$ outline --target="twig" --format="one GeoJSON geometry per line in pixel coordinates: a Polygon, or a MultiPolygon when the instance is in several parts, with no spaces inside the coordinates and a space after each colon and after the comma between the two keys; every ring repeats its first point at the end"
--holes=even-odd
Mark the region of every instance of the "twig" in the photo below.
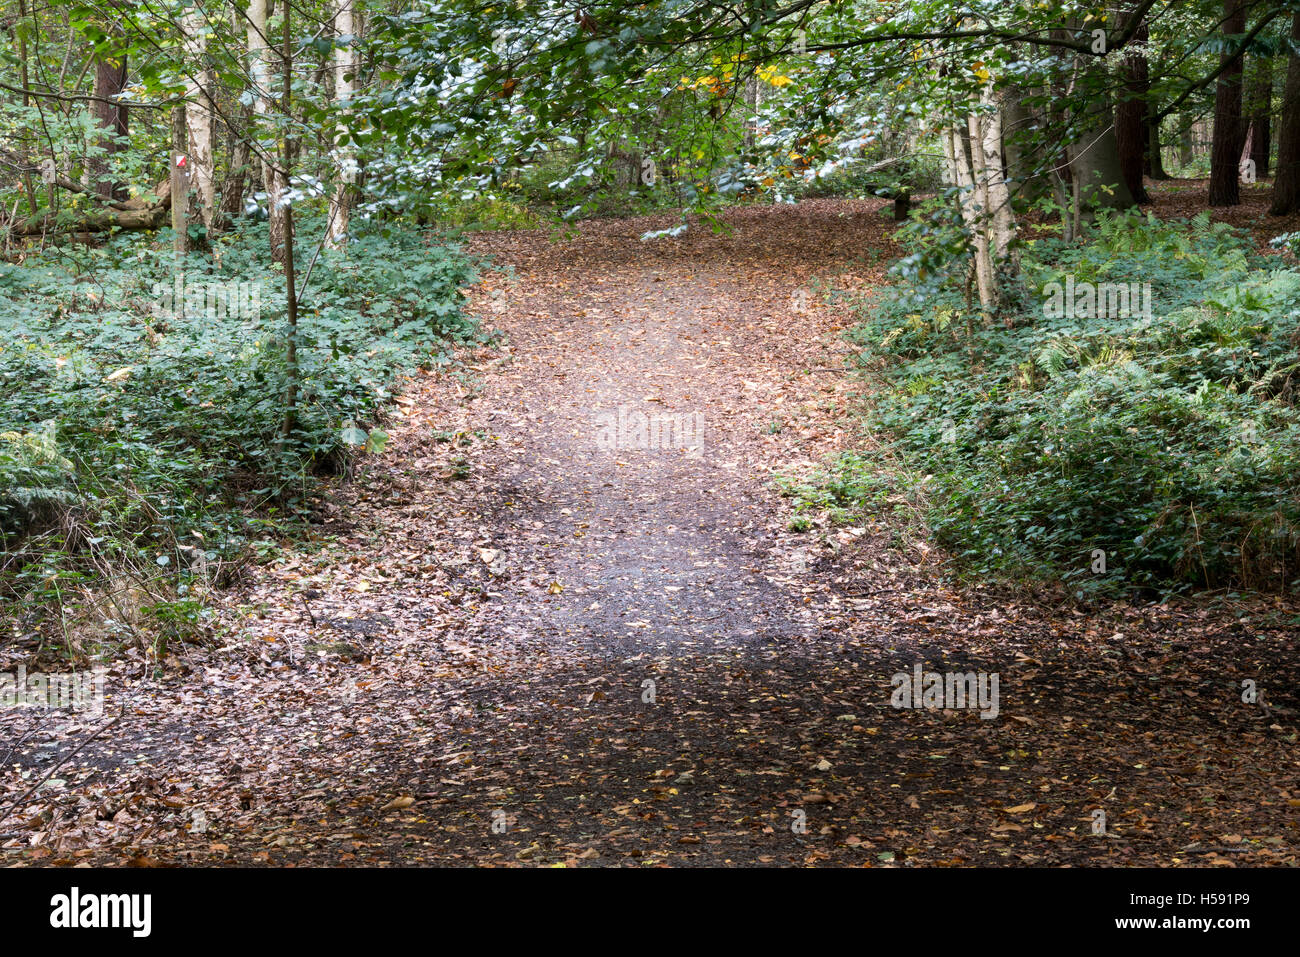
{"type": "Polygon", "coordinates": [[[331,209],[325,228],[322,234],[321,240],[316,249],[315,253],[303,279],[302,284],[297,294],[300,298],[304,296],[316,262],[325,244],[328,240],[331,232],[336,210],[331,209]]]}
{"type": "Polygon", "coordinates": [[[121,721],[125,712],[125,704],[123,704],[118,716],[91,735],[80,745],[61,760],[54,764],[46,774],[34,785],[21,795],[0,814],[0,821],[2,821],[53,776],[57,770],[106,731],[121,721]]]}
{"type": "Polygon", "coordinates": [[[9,749],[4,758],[0,760],[0,768],[4,767],[15,752],[40,727],[44,712],[38,710],[37,715],[37,719],[29,730],[13,745],[9,749]]]}
{"type": "Polygon", "coordinates": [[[312,627],[317,627],[317,621],[305,596],[300,591],[296,594],[300,598],[309,617],[312,627]]]}

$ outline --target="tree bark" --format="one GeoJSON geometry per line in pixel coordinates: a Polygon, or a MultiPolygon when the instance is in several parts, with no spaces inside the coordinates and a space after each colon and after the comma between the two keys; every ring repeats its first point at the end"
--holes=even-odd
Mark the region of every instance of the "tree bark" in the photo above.
{"type": "MultiPolygon", "coordinates": [[[[1239,165],[1245,133],[1242,116],[1242,80],[1243,58],[1239,52],[1225,51],[1220,57],[1220,63],[1223,68],[1216,83],[1216,90],[1209,193],[1209,205],[1214,207],[1238,205],[1240,201],[1239,179],[1240,173],[1239,165]]],[[[1245,9],[1241,0],[1225,0],[1222,31],[1225,36],[1244,33],[1245,28],[1245,9]]]]}
{"type": "MultiPolygon", "coordinates": [[[[1277,216],[1289,215],[1300,209],[1300,56],[1293,52],[1289,56],[1281,113],[1278,141],[1278,153],[1270,214],[1277,216]]],[[[1293,42],[1300,43],[1300,10],[1293,15],[1291,37],[1293,42]]]]}
{"type": "Polygon", "coordinates": [[[996,274],[992,267],[987,234],[978,221],[978,200],[971,168],[961,127],[955,124],[943,132],[943,144],[951,178],[959,190],[961,215],[971,238],[973,258],[972,267],[982,310],[988,315],[996,311],[999,299],[996,287],[996,274]]]}
{"type": "Polygon", "coordinates": [[[215,80],[213,71],[207,64],[206,17],[200,9],[194,8],[182,16],[183,45],[190,64],[191,75],[187,82],[185,117],[187,133],[188,174],[192,187],[193,212],[208,230],[212,229],[217,209],[216,199],[215,158],[213,148],[213,124],[214,108],[212,93],[215,80]]]}
{"type": "Polygon", "coordinates": [[[753,116],[757,109],[759,101],[759,81],[757,75],[751,75],[744,81],[744,92],[745,114],[743,121],[742,148],[746,154],[752,153],[755,143],[755,128],[753,116]]]}
{"type": "Polygon", "coordinates": [[[1010,190],[1014,198],[1026,207],[1050,192],[1048,165],[1044,150],[1033,143],[1032,131],[1037,128],[1037,119],[1023,101],[1029,91],[1010,89],[1005,92],[1002,102],[1001,126],[1003,137],[1003,150],[1010,190]]]}
{"type": "Polygon", "coordinates": [[[981,111],[976,115],[979,121],[979,137],[973,136],[976,129],[972,129],[972,147],[983,153],[977,166],[985,181],[984,196],[987,201],[985,212],[991,232],[991,240],[996,267],[1004,273],[1014,272],[1017,266],[1015,249],[1016,225],[1012,210],[1010,191],[1004,171],[1002,116],[1002,103],[990,84],[985,90],[981,102],[981,111]]]}
{"type": "Polygon", "coordinates": [[[249,140],[252,114],[252,107],[245,107],[241,112],[241,128],[232,131],[230,145],[230,167],[222,183],[217,217],[219,228],[228,229],[234,219],[244,213],[244,200],[250,164],[252,158],[249,140]]]}
{"type": "MultiPolygon", "coordinates": [[[[344,248],[350,224],[351,211],[355,201],[357,170],[355,152],[345,140],[348,128],[341,124],[335,137],[335,160],[338,166],[339,181],[331,202],[331,219],[326,245],[333,250],[344,248]]],[[[355,91],[358,64],[355,42],[350,38],[345,46],[336,44],[334,51],[335,83],[335,101],[344,115],[351,113],[349,103],[355,91]]],[[[354,14],[354,0],[337,0],[334,27],[335,37],[355,38],[357,23],[354,14]]]]}
{"type": "MultiPolygon", "coordinates": [[[[1146,57],[1142,52],[1127,51],[1121,67],[1122,86],[1115,114],[1115,136],[1120,169],[1125,183],[1134,201],[1139,204],[1151,202],[1143,182],[1144,159],[1148,151],[1150,136],[1147,121],[1148,113],[1146,99],[1150,87],[1146,57]]],[[[1142,44],[1147,40],[1148,31],[1144,22],[1133,37],[1142,44]]]]}
{"type": "Polygon", "coordinates": [[[1084,65],[1076,81],[1088,84],[1086,88],[1094,93],[1088,99],[1088,105],[1074,123],[1078,132],[1074,142],[1069,147],[1071,187],[1079,201],[1074,204],[1076,215],[1081,209],[1094,210],[1101,208],[1126,209],[1136,205],[1120,162],[1113,103],[1109,92],[1112,80],[1103,61],[1094,57],[1083,57],[1084,65]]]}
{"type": "MultiPolygon", "coordinates": [[[[247,40],[250,62],[250,73],[255,89],[253,93],[254,126],[249,135],[256,137],[260,123],[265,121],[271,110],[271,82],[270,53],[267,29],[268,15],[268,0],[250,0],[247,12],[247,40]]],[[[268,211],[270,215],[269,231],[272,260],[283,263],[285,247],[283,205],[286,184],[282,175],[275,166],[263,158],[263,181],[267,195],[268,211]]]]}
{"type": "Polygon", "coordinates": [[[1107,106],[1098,106],[1094,119],[1095,125],[1083,132],[1071,152],[1071,173],[1078,190],[1083,206],[1087,209],[1111,208],[1124,209],[1132,207],[1135,203],[1121,168],[1111,109],[1107,106]]]}
{"type": "MultiPolygon", "coordinates": [[[[95,116],[106,135],[98,144],[111,156],[125,148],[119,139],[128,135],[128,120],[126,105],[108,102],[108,99],[121,93],[126,86],[127,70],[125,55],[115,58],[103,57],[96,60],[96,75],[94,87],[95,100],[93,106],[95,116]]],[[[96,158],[90,165],[93,187],[100,196],[110,199],[125,200],[128,196],[126,184],[114,182],[109,175],[109,161],[105,158],[96,158]]]]}
{"type": "Polygon", "coordinates": [[[1154,180],[1166,180],[1171,179],[1163,164],[1163,160],[1159,121],[1152,116],[1153,111],[1148,109],[1147,127],[1148,135],[1148,143],[1147,150],[1144,160],[1144,174],[1154,180]]]}
{"type": "Polygon", "coordinates": [[[188,251],[188,225],[187,218],[189,189],[187,172],[185,107],[177,106],[172,109],[172,147],[169,172],[170,178],[171,215],[174,249],[178,259],[188,251]]]}
{"type": "MultiPolygon", "coordinates": [[[[286,201],[281,204],[279,212],[282,234],[282,261],[284,266],[286,285],[286,390],[280,437],[282,443],[290,438],[297,426],[300,373],[298,349],[299,323],[295,268],[293,214],[291,205],[286,201]]],[[[290,36],[291,5],[284,3],[282,48],[283,85],[282,89],[281,108],[285,117],[291,116],[292,100],[292,57],[290,36]]],[[[287,181],[294,148],[287,126],[280,137],[279,164],[287,181]]]]}
{"type": "Polygon", "coordinates": [[[1178,133],[1177,156],[1179,165],[1185,170],[1193,163],[1195,157],[1194,152],[1192,122],[1185,119],[1180,127],[1178,133]]]}
{"type": "Polygon", "coordinates": [[[1257,61],[1250,85],[1247,99],[1250,128],[1252,132],[1250,146],[1250,159],[1255,163],[1255,177],[1264,178],[1269,175],[1271,152],[1271,128],[1273,65],[1271,57],[1262,57],[1257,61]]]}
{"type": "Polygon", "coordinates": [[[1016,226],[1011,204],[1010,191],[1004,171],[1002,115],[1003,104],[999,102],[990,83],[979,98],[971,98],[966,124],[954,123],[943,130],[942,141],[950,179],[959,189],[961,216],[971,240],[973,260],[971,266],[983,313],[988,317],[996,315],[1002,303],[1001,276],[1016,269],[1014,245],[1016,226]]]}

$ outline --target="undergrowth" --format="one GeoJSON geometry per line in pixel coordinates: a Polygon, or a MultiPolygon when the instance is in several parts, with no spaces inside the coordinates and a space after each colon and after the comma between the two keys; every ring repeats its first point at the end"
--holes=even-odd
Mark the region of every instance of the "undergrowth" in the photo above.
{"type": "MultiPolygon", "coordinates": [[[[4,633],[76,657],[141,635],[185,637],[203,623],[206,592],[228,580],[244,557],[262,550],[309,515],[321,475],[343,471],[358,454],[380,451],[386,436],[375,426],[398,378],[419,368],[448,363],[451,343],[476,335],[459,290],[473,278],[473,263],[457,249],[407,233],[362,232],[344,255],[321,253],[301,293],[298,414],[291,432],[282,436],[287,382],[284,275],[259,266],[267,245],[266,224],[247,223],[219,240],[211,256],[192,255],[179,265],[161,237],[121,236],[99,248],[62,248],[31,255],[20,265],[0,264],[0,600],[4,633]]],[[[321,225],[307,219],[299,232],[298,262],[310,264],[321,225]]]]}
{"type": "Polygon", "coordinates": [[[862,366],[880,383],[870,402],[869,424],[885,442],[879,453],[844,455],[815,482],[789,488],[803,507],[829,508],[841,521],[895,510],[923,524],[967,576],[1065,581],[1081,596],[1136,591],[1162,593],[1223,587],[1293,591],[1300,582],[1300,360],[1300,273],[1281,259],[1254,257],[1246,237],[1204,216],[1172,223],[1130,213],[1103,216],[1084,244],[1039,239],[1025,245],[1022,276],[1004,322],[984,323],[952,282],[918,299],[900,284],[870,301],[852,333],[862,366]],[[1044,308],[1070,280],[1076,284],[1150,283],[1151,315],[1136,305],[1128,316],[1077,301],[1075,310],[1044,308]]]}

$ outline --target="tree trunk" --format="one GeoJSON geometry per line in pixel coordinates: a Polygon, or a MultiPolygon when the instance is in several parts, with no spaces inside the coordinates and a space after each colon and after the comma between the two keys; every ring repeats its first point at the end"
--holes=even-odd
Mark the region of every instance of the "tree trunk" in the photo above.
{"type": "Polygon", "coordinates": [[[1179,166],[1185,170],[1194,162],[1194,156],[1192,124],[1190,120],[1185,120],[1179,128],[1177,152],[1179,166]]]}
{"type": "MultiPolygon", "coordinates": [[[[21,95],[21,103],[25,108],[31,104],[28,93],[29,83],[28,55],[26,41],[26,32],[22,30],[15,30],[18,47],[20,85],[23,91],[21,95]]],[[[24,171],[23,178],[24,191],[26,195],[31,215],[36,216],[38,207],[32,174],[24,171]]],[[[19,21],[23,21],[27,18],[26,0],[18,0],[19,21]]]]}
{"type": "Polygon", "coordinates": [[[1162,146],[1160,136],[1160,122],[1152,116],[1153,111],[1148,107],[1147,129],[1148,133],[1148,145],[1146,155],[1144,159],[1144,174],[1154,180],[1167,180],[1171,178],[1163,166],[1162,146]]]}
{"type": "MultiPolygon", "coordinates": [[[[1300,209],[1300,55],[1290,52],[1283,97],[1278,140],[1278,153],[1270,214],[1277,216],[1289,215],[1300,209]]],[[[1300,43],[1300,10],[1293,15],[1291,37],[1293,42],[1300,43]]]]}
{"type": "Polygon", "coordinates": [[[1134,206],[1135,202],[1123,174],[1111,110],[1108,105],[1099,105],[1093,119],[1095,124],[1083,132],[1071,152],[1071,173],[1084,207],[1090,210],[1105,208],[1125,209],[1134,206]]]}
{"type": "Polygon", "coordinates": [[[990,84],[984,92],[981,104],[984,108],[978,115],[980,136],[972,138],[972,146],[977,146],[983,155],[977,167],[985,179],[986,216],[991,230],[991,239],[996,267],[1004,273],[1014,272],[1017,266],[1015,245],[1016,225],[1011,204],[1010,190],[1004,171],[1002,116],[1002,103],[990,84]]]}
{"type": "MultiPolygon", "coordinates": [[[[1149,89],[1148,67],[1145,55],[1139,52],[1127,52],[1121,67],[1121,91],[1115,114],[1115,134],[1120,170],[1130,193],[1136,203],[1150,203],[1143,181],[1144,159],[1148,150],[1150,135],[1147,122],[1147,106],[1146,99],[1149,89]]],[[[1142,24],[1135,35],[1135,41],[1145,43],[1149,34],[1146,25],[1142,24]]]]}
{"type": "Polygon", "coordinates": [[[252,158],[249,140],[252,116],[252,110],[250,105],[241,111],[241,128],[231,132],[230,147],[230,167],[222,183],[217,220],[220,229],[228,229],[233,220],[244,214],[244,199],[250,164],[252,158]]]}
{"type": "Polygon", "coordinates": [[[973,257],[972,268],[982,310],[988,318],[998,313],[1002,302],[1001,277],[1016,268],[1014,243],[1016,226],[1011,206],[1010,191],[1004,172],[1002,108],[990,85],[978,99],[972,99],[965,127],[957,122],[943,131],[942,139],[950,179],[959,189],[961,214],[971,241],[973,257]]]}
{"type": "Polygon", "coordinates": [[[1247,107],[1251,131],[1250,158],[1255,164],[1255,174],[1257,178],[1266,178],[1269,174],[1271,151],[1271,121],[1273,70],[1272,58],[1265,56],[1257,61],[1247,96],[1247,107]]]}
{"type": "MultiPolygon", "coordinates": [[[[356,26],[353,6],[356,0],[337,0],[334,27],[336,42],[334,53],[335,81],[335,100],[344,116],[350,112],[349,102],[354,94],[356,82],[356,73],[359,67],[355,44],[356,26]],[[346,45],[338,45],[338,38],[347,38],[346,45]]],[[[345,141],[347,130],[346,125],[340,125],[334,144],[339,178],[331,204],[331,219],[327,242],[328,247],[336,250],[344,247],[349,229],[351,211],[355,201],[357,164],[354,151],[345,141]]]]}
{"type": "MultiPolygon", "coordinates": [[[[250,59],[250,74],[255,88],[253,96],[254,125],[249,136],[257,137],[260,124],[264,122],[271,110],[271,84],[270,53],[267,30],[268,14],[268,0],[250,0],[248,9],[247,40],[250,59]]],[[[286,186],[283,175],[264,153],[262,159],[263,181],[267,195],[271,254],[273,261],[284,263],[284,228],[283,203],[286,186]]]]}
{"type": "MultiPolygon", "coordinates": [[[[281,223],[282,253],[286,284],[286,387],[283,416],[280,437],[282,442],[288,440],[297,426],[300,373],[298,349],[299,341],[299,323],[295,268],[293,217],[291,205],[286,201],[281,204],[279,214],[281,223]]],[[[285,117],[291,116],[292,94],[291,6],[286,2],[284,6],[282,50],[283,82],[281,108],[285,117]]],[[[293,150],[290,128],[286,126],[280,138],[279,163],[285,182],[289,181],[293,150]]]]}
{"type": "Polygon", "coordinates": [[[755,142],[755,124],[754,115],[757,109],[759,101],[759,81],[757,75],[751,75],[745,80],[744,91],[745,114],[743,122],[742,147],[744,153],[748,154],[753,151],[755,142]]]}
{"type": "MultiPolygon", "coordinates": [[[[1239,164],[1245,132],[1242,117],[1242,55],[1226,50],[1220,57],[1220,63],[1224,68],[1217,81],[1216,88],[1209,196],[1209,206],[1231,206],[1240,204],[1239,180],[1240,176],[1239,164]]],[[[1241,0],[1225,0],[1222,31],[1225,36],[1244,33],[1245,28],[1245,10],[1241,0]]]]}
{"type": "Polygon", "coordinates": [[[187,82],[185,114],[187,132],[188,174],[193,187],[192,198],[194,213],[207,229],[212,229],[216,208],[215,159],[213,148],[213,124],[214,106],[211,97],[214,84],[214,73],[207,63],[206,16],[197,8],[182,16],[183,45],[190,64],[191,75],[187,82]]]}
{"type": "Polygon", "coordinates": [[[992,267],[987,234],[978,222],[978,200],[972,173],[961,128],[955,124],[943,132],[943,144],[951,178],[959,190],[961,215],[971,238],[973,258],[972,266],[982,310],[988,315],[996,311],[999,299],[996,287],[996,274],[992,267]]]}
{"type": "Polygon", "coordinates": [[[171,114],[172,144],[170,174],[171,213],[174,249],[178,260],[188,251],[188,225],[187,218],[189,186],[187,168],[185,107],[174,106],[171,114]]]}
{"type": "MultiPolygon", "coordinates": [[[[252,152],[249,139],[253,134],[253,103],[245,103],[240,108],[236,126],[230,127],[228,122],[228,149],[230,164],[225,177],[221,183],[216,220],[219,230],[229,229],[236,218],[244,215],[244,200],[248,182],[252,152]]],[[[230,12],[231,26],[236,36],[245,29],[247,21],[237,5],[232,5],[230,12]]]]}
{"type": "Polygon", "coordinates": [[[1033,144],[1033,132],[1038,126],[1035,116],[1024,100],[1032,91],[1008,89],[1003,96],[1001,122],[1006,169],[1010,190],[1015,199],[1026,207],[1051,192],[1044,150],[1033,144]]]}
{"type": "MultiPolygon", "coordinates": [[[[1078,69],[1068,88],[1076,88],[1080,84],[1093,95],[1086,97],[1086,104],[1073,119],[1074,141],[1066,146],[1070,163],[1071,189],[1076,201],[1072,204],[1076,222],[1082,210],[1095,210],[1101,208],[1130,208],[1135,204],[1120,163],[1118,143],[1115,133],[1114,103],[1110,93],[1114,83],[1104,60],[1097,56],[1082,55],[1076,62],[1078,69]]],[[[1085,27],[1085,23],[1077,16],[1070,19],[1068,30],[1055,35],[1066,36],[1085,27]]]]}
{"type": "MultiPolygon", "coordinates": [[[[125,146],[118,139],[128,135],[127,106],[106,101],[122,92],[126,85],[127,71],[126,57],[102,58],[96,60],[96,75],[94,89],[96,99],[93,106],[95,117],[107,135],[98,144],[110,155],[120,152],[125,146]]],[[[123,201],[128,195],[125,183],[115,183],[109,175],[109,161],[105,158],[97,158],[89,165],[92,173],[92,187],[101,197],[123,201]]]]}

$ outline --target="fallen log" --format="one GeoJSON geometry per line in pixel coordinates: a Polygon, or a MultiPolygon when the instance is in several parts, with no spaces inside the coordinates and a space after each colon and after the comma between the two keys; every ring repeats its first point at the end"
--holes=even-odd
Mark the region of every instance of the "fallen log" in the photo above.
{"type": "Polygon", "coordinates": [[[154,199],[140,197],[113,204],[113,208],[89,209],[80,212],[75,219],[61,219],[60,214],[52,214],[11,224],[8,231],[12,237],[26,238],[58,233],[100,233],[122,230],[158,229],[167,223],[171,204],[170,180],[163,180],[154,190],[154,199]]]}

